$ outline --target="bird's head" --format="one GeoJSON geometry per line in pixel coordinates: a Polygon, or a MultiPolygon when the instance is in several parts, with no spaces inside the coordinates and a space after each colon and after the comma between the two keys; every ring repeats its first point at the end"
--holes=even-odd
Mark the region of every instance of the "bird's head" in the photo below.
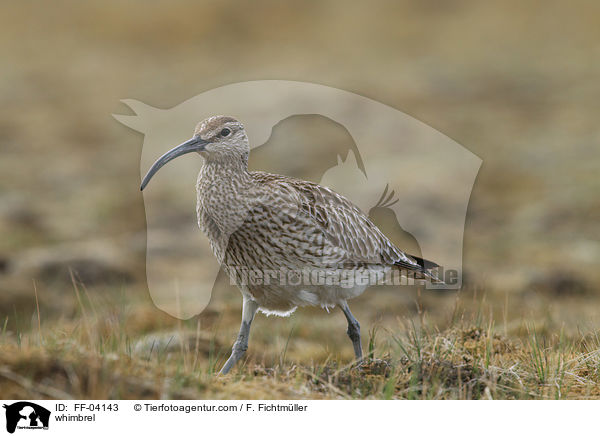
{"type": "Polygon", "coordinates": [[[247,162],[250,147],[244,127],[240,122],[231,117],[219,115],[207,118],[197,125],[192,138],[170,150],[158,159],[152,166],[142,181],[141,190],[143,190],[155,173],[165,164],[179,156],[196,151],[208,161],[237,162],[241,161],[247,162]]]}

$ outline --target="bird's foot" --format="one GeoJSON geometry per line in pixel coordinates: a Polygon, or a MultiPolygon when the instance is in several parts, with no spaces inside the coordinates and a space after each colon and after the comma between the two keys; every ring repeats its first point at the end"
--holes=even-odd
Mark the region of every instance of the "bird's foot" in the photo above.
{"type": "Polygon", "coordinates": [[[218,375],[226,375],[244,355],[247,349],[247,345],[235,343],[233,348],[232,353],[220,371],[218,375]]]}

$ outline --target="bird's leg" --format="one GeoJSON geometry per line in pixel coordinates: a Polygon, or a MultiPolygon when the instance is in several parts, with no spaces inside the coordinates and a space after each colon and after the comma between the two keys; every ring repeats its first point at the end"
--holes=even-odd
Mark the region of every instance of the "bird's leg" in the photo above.
{"type": "Polygon", "coordinates": [[[360,324],[353,315],[350,310],[348,305],[345,301],[339,305],[344,314],[347,320],[348,324],[347,334],[350,338],[353,344],[355,355],[357,361],[362,361],[362,349],[360,335],[360,324]]]}
{"type": "Polygon", "coordinates": [[[232,352],[219,374],[227,374],[231,369],[245,353],[247,349],[251,324],[259,305],[255,301],[245,298],[244,297],[242,311],[242,320],[238,336],[232,348],[232,352]]]}

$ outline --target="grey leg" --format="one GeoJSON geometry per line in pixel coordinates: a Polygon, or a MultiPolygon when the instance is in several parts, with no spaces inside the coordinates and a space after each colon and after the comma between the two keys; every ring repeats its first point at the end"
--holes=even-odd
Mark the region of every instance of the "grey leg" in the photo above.
{"type": "Polygon", "coordinates": [[[247,349],[251,323],[258,308],[258,304],[255,301],[244,298],[243,303],[241,325],[237,339],[233,346],[231,355],[221,370],[219,374],[223,375],[228,373],[231,369],[245,353],[247,349]]]}
{"type": "Polygon", "coordinates": [[[348,328],[347,333],[351,340],[353,344],[356,360],[362,360],[362,349],[360,335],[360,325],[349,309],[347,302],[344,301],[340,306],[348,322],[348,328]]]}

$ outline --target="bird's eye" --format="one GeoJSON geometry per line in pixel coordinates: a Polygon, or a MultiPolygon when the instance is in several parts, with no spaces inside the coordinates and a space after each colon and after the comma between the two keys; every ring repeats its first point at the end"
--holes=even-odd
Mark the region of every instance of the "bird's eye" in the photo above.
{"type": "Polygon", "coordinates": [[[226,137],[227,136],[231,133],[230,129],[226,128],[225,128],[221,130],[220,134],[222,137],[226,137]]]}

